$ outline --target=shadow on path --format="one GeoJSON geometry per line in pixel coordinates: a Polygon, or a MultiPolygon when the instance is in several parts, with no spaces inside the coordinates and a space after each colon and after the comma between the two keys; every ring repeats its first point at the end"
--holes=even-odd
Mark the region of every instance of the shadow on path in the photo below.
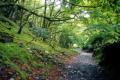
{"type": "Polygon", "coordinates": [[[91,53],[87,53],[79,49],[76,50],[80,51],[81,54],[78,55],[76,59],[72,61],[72,64],[68,65],[67,64],[64,70],[65,72],[62,80],[108,80],[105,76],[105,74],[104,74],[102,69],[97,65],[93,58],[91,53]]]}

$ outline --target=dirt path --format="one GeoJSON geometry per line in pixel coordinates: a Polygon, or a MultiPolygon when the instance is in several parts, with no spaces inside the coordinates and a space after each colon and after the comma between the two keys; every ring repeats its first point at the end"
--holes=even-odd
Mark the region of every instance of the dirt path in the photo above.
{"type": "Polygon", "coordinates": [[[103,73],[102,69],[96,64],[93,58],[91,53],[87,53],[79,49],[76,50],[80,51],[81,55],[80,53],[75,59],[73,59],[71,64],[67,65],[66,66],[64,70],[65,72],[62,80],[108,80],[103,73]]]}

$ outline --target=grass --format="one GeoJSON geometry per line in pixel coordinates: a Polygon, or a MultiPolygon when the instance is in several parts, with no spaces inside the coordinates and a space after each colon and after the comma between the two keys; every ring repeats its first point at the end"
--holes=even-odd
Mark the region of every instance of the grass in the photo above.
{"type": "Polygon", "coordinates": [[[42,61],[45,61],[43,56],[39,55],[39,53],[33,51],[34,53],[34,55],[30,53],[27,49],[28,48],[35,48],[41,51],[42,53],[47,54],[48,54],[48,58],[52,56],[53,57],[55,56],[53,55],[58,55],[63,52],[67,54],[73,54],[73,55],[77,53],[78,52],[72,49],[67,49],[59,47],[59,46],[56,42],[48,41],[43,41],[39,38],[35,37],[35,35],[33,35],[31,31],[30,32],[27,26],[24,26],[23,30],[21,34],[17,34],[17,27],[13,27],[0,21],[0,32],[3,32],[8,33],[8,34],[13,36],[14,37],[14,41],[10,43],[0,43],[0,66],[5,67],[7,65],[9,65],[9,69],[10,69],[19,73],[21,78],[23,79],[21,80],[27,80],[27,74],[32,71],[31,67],[32,65],[32,68],[46,68],[43,72],[43,73],[45,72],[49,72],[51,68],[52,65],[53,67],[53,65],[50,61],[47,65],[42,61]],[[23,65],[21,66],[17,64],[15,63],[18,62],[22,64],[23,65]],[[25,70],[21,69],[22,66],[24,66],[25,68],[25,70]],[[51,47],[51,44],[54,45],[54,48],[51,47]],[[12,27],[10,31],[8,28],[12,27]],[[36,40],[33,40],[34,39],[36,40]]]}
{"type": "Polygon", "coordinates": [[[9,68],[13,70],[13,71],[17,71],[20,75],[23,80],[26,80],[25,74],[28,73],[26,71],[28,70],[25,71],[19,68],[22,67],[15,64],[16,62],[20,62],[22,64],[26,67],[30,67],[28,66],[28,62],[30,62],[32,66],[37,68],[37,67],[41,68],[44,67],[44,64],[37,63],[36,60],[36,56],[33,55],[32,57],[31,54],[26,50],[28,49],[22,48],[21,48],[17,45],[19,44],[13,43],[9,43],[3,44],[5,43],[0,43],[0,54],[1,60],[0,58],[0,63],[2,63],[1,66],[4,66],[9,65],[9,68]]]}

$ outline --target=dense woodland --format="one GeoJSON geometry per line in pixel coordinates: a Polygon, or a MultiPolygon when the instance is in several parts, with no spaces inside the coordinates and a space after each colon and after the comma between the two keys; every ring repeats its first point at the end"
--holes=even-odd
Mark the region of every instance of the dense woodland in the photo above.
{"type": "Polygon", "coordinates": [[[51,78],[50,79],[49,74],[51,74],[53,66],[59,67],[64,66],[64,61],[61,61],[67,56],[72,56],[78,54],[75,50],[75,48],[80,48],[89,52],[93,52],[93,55],[98,64],[104,69],[105,69],[107,74],[110,75],[113,80],[120,80],[119,72],[120,72],[119,60],[120,46],[120,0],[0,0],[0,80],[35,80],[33,77],[37,74],[42,76],[40,80],[55,80],[51,78]]]}

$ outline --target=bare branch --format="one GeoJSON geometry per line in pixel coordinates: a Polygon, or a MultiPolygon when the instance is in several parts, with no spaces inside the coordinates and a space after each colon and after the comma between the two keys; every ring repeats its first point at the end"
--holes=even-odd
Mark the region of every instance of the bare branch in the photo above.
{"type": "Polygon", "coordinates": [[[19,7],[19,8],[24,10],[36,16],[44,18],[48,20],[49,21],[64,21],[69,20],[74,18],[68,18],[70,17],[66,18],[52,18],[41,15],[38,14],[30,10],[29,10],[21,5],[13,3],[2,3],[1,5],[0,3],[0,7],[11,6],[15,6],[19,7]]]}

